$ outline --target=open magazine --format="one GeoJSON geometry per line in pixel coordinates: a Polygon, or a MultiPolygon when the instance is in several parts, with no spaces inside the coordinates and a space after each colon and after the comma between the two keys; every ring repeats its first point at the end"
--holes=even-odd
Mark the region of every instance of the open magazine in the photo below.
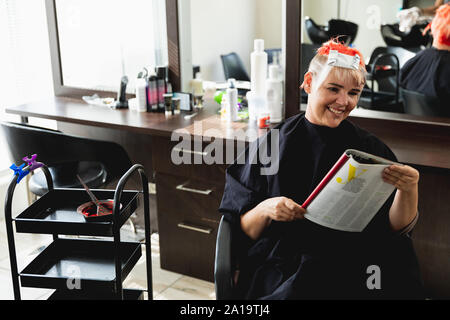
{"type": "Polygon", "coordinates": [[[357,150],[348,148],[311,194],[308,198],[302,205],[307,211],[304,217],[323,226],[338,230],[354,232],[361,232],[367,225],[396,188],[394,186],[383,181],[382,176],[383,169],[393,164],[399,164],[389,160],[357,150]]]}

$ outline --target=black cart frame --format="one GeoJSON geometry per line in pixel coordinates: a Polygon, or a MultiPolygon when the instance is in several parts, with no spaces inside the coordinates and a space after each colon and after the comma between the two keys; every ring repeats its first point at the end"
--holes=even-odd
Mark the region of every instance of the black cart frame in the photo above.
{"type": "MultiPolygon", "coordinates": [[[[150,212],[148,192],[148,180],[142,165],[136,163],[121,177],[115,190],[91,190],[104,195],[113,195],[114,203],[111,221],[101,223],[81,221],[49,221],[33,216],[37,211],[41,210],[53,200],[64,195],[80,197],[83,193],[87,196],[85,189],[72,189],[54,188],[53,181],[47,166],[41,167],[46,177],[48,192],[32,204],[24,211],[16,217],[12,219],[12,202],[18,176],[14,175],[8,187],[5,203],[5,218],[12,280],[15,300],[21,300],[20,279],[23,286],[36,287],[58,289],[53,296],[60,299],[72,298],[66,295],[69,291],[74,297],[79,293],[73,290],[61,290],[61,283],[67,279],[53,276],[47,277],[34,274],[27,274],[34,266],[45,263],[45,257],[49,256],[55,247],[63,247],[67,244],[84,245],[98,244],[101,252],[105,248],[112,248],[115,279],[109,281],[92,279],[84,280],[87,285],[87,290],[93,290],[98,285],[103,285],[102,292],[108,292],[107,298],[118,299],[135,298],[137,294],[124,291],[122,281],[134,266],[141,254],[140,243],[133,243],[121,242],[120,229],[138,207],[137,197],[142,194],[144,210],[145,238],[145,245],[148,299],[153,300],[150,228],[150,212]],[[53,242],[44,251],[37,257],[19,274],[18,268],[13,225],[14,221],[18,232],[53,234],[53,242]],[[87,239],[78,239],[73,241],[59,237],[58,234],[71,235],[111,236],[114,241],[102,241],[87,239]],[[123,189],[134,172],[139,172],[142,187],[142,191],[128,191],[123,189]],[[125,208],[121,208],[121,203],[125,198],[127,202],[125,208]],[[128,257],[124,257],[124,252],[130,253],[128,257]]],[[[81,295],[81,299],[90,298],[84,291],[81,295]]],[[[143,297],[140,290],[129,290],[139,292],[139,298],[143,297]]],[[[28,170],[27,166],[22,170],[28,170]]],[[[79,215],[73,215],[79,219],[79,215]]]]}

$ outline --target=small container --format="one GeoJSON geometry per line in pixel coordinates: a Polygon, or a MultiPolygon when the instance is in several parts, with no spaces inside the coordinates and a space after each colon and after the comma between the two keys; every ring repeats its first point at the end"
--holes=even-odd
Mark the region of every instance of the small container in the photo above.
{"type": "Polygon", "coordinates": [[[130,98],[128,102],[129,106],[129,110],[132,111],[138,111],[138,105],[137,98],[130,98]]]}
{"type": "Polygon", "coordinates": [[[260,128],[268,128],[270,124],[270,113],[265,111],[260,113],[257,120],[258,126],[260,128]]]}
{"type": "Polygon", "coordinates": [[[172,100],[172,102],[174,114],[178,114],[180,113],[181,99],[178,97],[173,97],[172,100]]]}
{"type": "MultiPolygon", "coordinates": [[[[110,199],[105,200],[99,200],[99,202],[103,208],[103,211],[97,211],[97,205],[93,201],[87,202],[81,205],[77,209],[77,213],[82,214],[86,221],[97,221],[95,222],[104,221],[108,221],[112,219],[114,200],[110,199]]],[[[120,209],[122,206],[120,203],[120,209]]]]}
{"type": "Polygon", "coordinates": [[[135,88],[136,98],[135,106],[134,110],[140,110],[144,108],[146,109],[147,103],[147,83],[145,79],[143,78],[137,78],[136,81],[136,90],[135,88]]]}
{"type": "Polygon", "coordinates": [[[165,112],[166,115],[172,115],[172,98],[173,94],[171,93],[167,93],[163,95],[164,100],[165,112]]]}

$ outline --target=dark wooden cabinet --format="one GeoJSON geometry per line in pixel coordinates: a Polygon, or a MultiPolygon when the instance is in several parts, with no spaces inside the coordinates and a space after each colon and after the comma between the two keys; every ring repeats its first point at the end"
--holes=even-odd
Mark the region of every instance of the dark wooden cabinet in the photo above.
{"type": "MultiPolygon", "coordinates": [[[[156,187],[161,268],[209,281],[214,281],[214,268],[215,244],[220,217],[218,210],[223,193],[225,178],[225,165],[217,164],[174,164],[171,158],[172,149],[178,144],[167,138],[158,137],[154,139],[154,164],[156,187]]],[[[193,157],[193,150],[185,149],[180,152],[193,157]]]]}

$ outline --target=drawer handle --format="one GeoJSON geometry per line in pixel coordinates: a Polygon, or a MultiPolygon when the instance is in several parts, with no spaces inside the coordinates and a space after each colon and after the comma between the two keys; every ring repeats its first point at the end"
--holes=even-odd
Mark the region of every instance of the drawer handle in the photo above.
{"type": "Polygon", "coordinates": [[[207,195],[211,194],[213,190],[212,189],[202,190],[186,187],[184,186],[188,183],[183,183],[185,184],[181,184],[175,187],[177,188],[175,189],[180,190],[195,193],[201,194],[203,195],[207,195]]]}
{"type": "Polygon", "coordinates": [[[182,222],[177,224],[178,227],[195,231],[208,234],[211,234],[212,230],[211,228],[206,228],[192,225],[182,222]]]}
{"type": "Polygon", "coordinates": [[[208,154],[207,152],[203,151],[204,152],[187,149],[181,149],[183,148],[174,147],[172,150],[172,151],[179,152],[194,154],[197,154],[203,156],[207,156],[208,154]]]}

